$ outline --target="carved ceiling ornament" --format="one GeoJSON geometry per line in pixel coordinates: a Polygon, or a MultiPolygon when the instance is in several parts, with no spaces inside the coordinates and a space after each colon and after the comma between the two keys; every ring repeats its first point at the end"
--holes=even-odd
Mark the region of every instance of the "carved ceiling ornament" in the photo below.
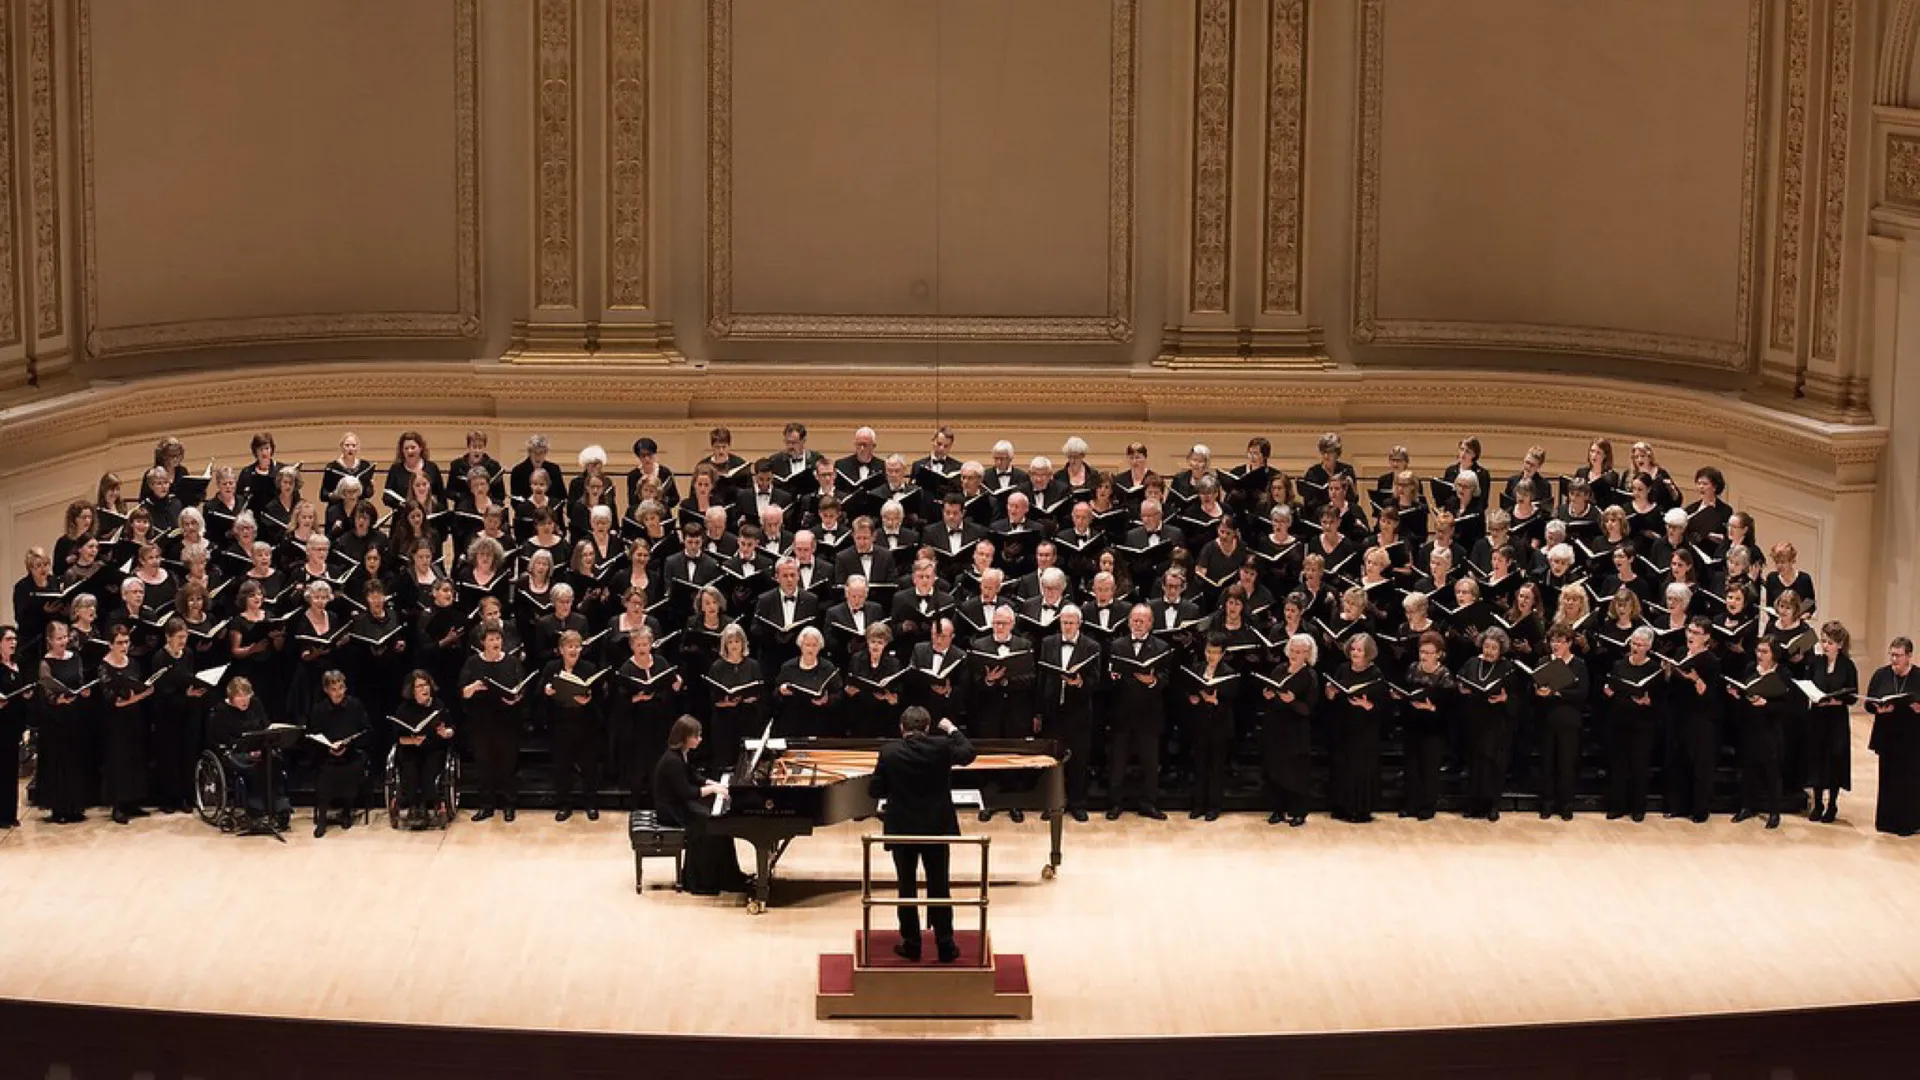
{"type": "Polygon", "coordinates": [[[1829,45],[1829,77],[1820,246],[1816,273],[1813,356],[1830,361],[1838,358],[1840,343],[1840,317],[1844,255],[1848,224],[1848,194],[1856,13],[1856,0],[1833,0],[1829,45]]]}
{"type": "Polygon", "coordinates": [[[1920,135],[1889,134],[1886,147],[1885,199],[1889,203],[1920,210],[1920,135]]]}
{"type": "Polygon", "coordinates": [[[1807,152],[1812,23],[1811,10],[1813,0],[1787,0],[1784,117],[1782,128],[1780,196],[1777,222],[1770,344],[1776,350],[1791,351],[1796,348],[1801,278],[1803,210],[1807,152]]]}
{"type": "Polygon", "coordinates": [[[650,92],[649,41],[650,0],[608,0],[607,85],[607,304],[611,309],[643,309],[649,307],[649,124],[650,92]]]}
{"type": "Polygon", "coordinates": [[[1353,341],[1361,345],[1486,347],[1615,356],[1742,371],[1750,366],[1755,221],[1759,183],[1758,157],[1766,0],[1750,0],[1747,44],[1746,131],[1741,180],[1742,203],[1734,338],[1727,341],[1619,328],[1382,318],[1379,312],[1380,198],[1385,22],[1390,0],[1360,0],[1360,117],[1357,153],[1353,341]]]}
{"type": "Polygon", "coordinates": [[[0,5],[0,163],[6,163],[0,170],[0,346],[12,346],[21,342],[20,321],[20,282],[18,269],[14,159],[15,129],[13,102],[13,18],[11,5],[0,5]]]}
{"type": "Polygon", "coordinates": [[[1124,343],[1133,339],[1134,147],[1138,0],[1111,0],[1110,41],[1107,311],[1102,315],[1020,316],[808,314],[734,312],[732,305],[732,28],[733,0],[707,0],[707,173],[708,213],[706,275],[709,336],[718,339],[932,340],[1042,342],[1124,343]]]}
{"type": "Polygon", "coordinates": [[[1232,165],[1235,29],[1233,0],[1199,0],[1195,7],[1195,46],[1193,92],[1193,152],[1190,293],[1189,310],[1196,313],[1224,313],[1228,311],[1232,220],[1232,165]]]}
{"type": "Polygon", "coordinates": [[[27,7],[29,44],[28,59],[30,83],[29,110],[30,165],[34,243],[34,283],[35,331],[41,339],[58,338],[64,331],[64,281],[60,202],[57,82],[55,57],[53,0],[31,0],[27,7]]]}
{"type": "Polygon", "coordinates": [[[1305,124],[1308,0],[1271,0],[1269,25],[1266,118],[1266,159],[1262,294],[1262,313],[1277,315],[1302,314],[1301,277],[1304,212],[1305,124]]]}
{"type": "Polygon", "coordinates": [[[454,0],[454,181],[457,308],[453,311],[326,313],[199,320],[119,327],[100,326],[93,129],[91,19],[94,0],[76,0],[78,127],[81,185],[81,298],[87,352],[96,357],[209,346],[290,343],[330,339],[479,338],[482,332],[481,307],[478,48],[478,0],[454,0]]]}
{"type": "Polygon", "coordinates": [[[576,310],[580,307],[576,249],[576,91],[575,0],[536,0],[535,76],[536,80],[535,178],[536,192],[535,253],[536,309],[576,310]]]}

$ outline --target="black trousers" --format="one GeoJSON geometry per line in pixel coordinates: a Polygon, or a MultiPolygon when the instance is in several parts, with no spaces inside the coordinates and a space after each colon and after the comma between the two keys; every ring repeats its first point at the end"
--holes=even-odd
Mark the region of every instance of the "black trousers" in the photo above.
{"type": "Polygon", "coordinates": [[[1269,803],[1273,810],[1292,816],[1304,816],[1309,809],[1311,778],[1311,719],[1283,709],[1266,717],[1262,725],[1262,773],[1269,803]]]}
{"type": "Polygon", "coordinates": [[[437,781],[444,770],[448,750],[435,739],[420,746],[397,746],[395,756],[395,766],[398,777],[398,802],[403,809],[431,809],[438,800],[437,781]]]}
{"type": "Polygon", "coordinates": [[[1441,765],[1448,746],[1448,730],[1444,720],[1409,710],[1408,718],[1404,721],[1403,754],[1403,811],[1415,815],[1436,814],[1440,790],[1441,765]]]}
{"type": "Polygon", "coordinates": [[[1609,791],[1607,803],[1608,812],[1614,814],[1643,814],[1647,811],[1651,765],[1656,731],[1651,712],[1644,716],[1614,721],[1608,733],[1608,757],[1609,791]]]}
{"type": "Polygon", "coordinates": [[[1782,797],[1782,733],[1779,719],[1765,711],[1751,710],[1743,717],[1739,758],[1743,808],[1751,812],[1769,814],[1778,812],[1782,797]]]}
{"type": "Polygon", "coordinates": [[[560,809],[571,809],[578,805],[582,789],[587,806],[592,805],[599,789],[601,776],[601,731],[597,719],[584,710],[557,709],[554,714],[552,730],[555,792],[560,809]]]}
{"type": "Polygon", "coordinates": [[[516,718],[498,718],[479,722],[473,743],[477,769],[479,806],[484,809],[514,806],[518,792],[518,762],[521,744],[520,721],[516,718]]]}
{"type": "MultiPolygon", "coordinates": [[[[945,845],[903,845],[893,845],[891,852],[897,873],[899,896],[903,899],[913,899],[919,895],[916,864],[924,864],[927,883],[926,894],[929,899],[946,899],[950,897],[950,848],[945,845]]],[[[928,918],[937,942],[951,942],[953,938],[953,908],[947,905],[928,905],[928,918]]],[[[917,943],[921,934],[918,907],[903,905],[897,909],[900,932],[904,941],[917,943]]]]}
{"type": "Polygon", "coordinates": [[[1139,806],[1152,806],[1157,804],[1159,793],[1159,763],[1161,730],[1159,725],[1152,726],[1123,722],[1110,731],[1108,766],[1109,803],[1115,807],[1123,805],[1127,771],[1130,764],[1137,764],[1141,774],[1141,792],[1139,806]]]}
{"type": "Polygon", "coordinates": [[[1669,813],[1702,818],[1709,814],[1719,750],[1719,742],[1712,717],[1678,713],[1670,716],[1663,768],[1666,808],[1669,813]]]}
{"type": "Polygon", "coordinates": [[[1217,812],[1223,810],[1224,791],[1229,769],[1229,756],[1233,735],[1233,718],[1230,712],[1219,710],[1212,715],[1192,718],[1188,726],[1194,737],[1193,758],[1194,775],[1193,794],[1193,809],[1217,812]]]}
{"type": "Polygon", "coordinates": [[[194,796],[193,776],[199,753],[198,731],[191,706],[183,702],[163,701],[155,708],[151,731],[152,776],[151,791],[156,805],[165,808],[190,806],[194,796]]]}
{"type": "Polygon", "coordinates": [[[1541,780],[1539,795],[1542,810],[1557,813],[1570,812],[1574,801],[1579,751],[1580,726],[1577,720],[1569,721],[1544,717],[1537,725],[1541,758],[1541,780]]]}
{"type": "Polygon", "coordinates": [[[320,816],[339,804],[344,804],[350,813],[356,808],[366,765],[366,757],[357,751],[349,751],[337,758],[323,752],[324,756],[320,764],[316,780],[315,813],[320,816]]]}
{"type": "Polygon", "coordinates": [[[1062,742],[1067,747],[1066,774],[1066,800],[1069,809],[1084,809],[1087,803],[1090,779],[1093,733],[1091,710],[1085,707],[1068,709],[1046,720],[1043,729],[1044,737],[1062,742]]]}

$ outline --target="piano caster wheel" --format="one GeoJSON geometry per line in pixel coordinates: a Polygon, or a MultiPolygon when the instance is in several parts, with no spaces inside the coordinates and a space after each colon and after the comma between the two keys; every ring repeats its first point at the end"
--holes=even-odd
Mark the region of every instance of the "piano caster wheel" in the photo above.
{"type": "Polygon", "coordinates": [[[749,915],[760,915],[765,913],[766,909],[766,905],[756,898],[749,898],[746,903],[746,909],[749,915]]]}
{"type": "Polygon", "coordinates": [[[1056,877],[1057,871],[1056,867],[1049,863],[1043,866],[1041,873],[1042,880],[1052,880],[1056,877]]]}

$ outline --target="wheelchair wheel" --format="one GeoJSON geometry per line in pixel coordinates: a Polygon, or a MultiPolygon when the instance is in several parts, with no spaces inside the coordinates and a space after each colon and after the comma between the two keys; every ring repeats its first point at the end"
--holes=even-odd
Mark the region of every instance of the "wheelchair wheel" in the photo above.
{"type": "Polygon", "coordinates": [[[216,753],[207,751],[202,753],[195,766],[194,782],[196,813],[203,822],[224,829],[228,825],[230,806],[230,791],[226,769],[216,753]]]}
{"type": "Polygon", "coordinates": [[[439,805],[435,810],[442,828],[449,826],[457,816],[460,773],[460,761],[457,753],[449,752],[446,758],[446,763],[442,770],[439,805]]]}
{"type": "Polygon", "coordinates": [[[390,827],[396,830],[401,829],[401,813],[399,801],[399,792],[400,788],[397,764],[397,746],[390,749],[386,759],[384,771],[384,799],[390,827]]]}

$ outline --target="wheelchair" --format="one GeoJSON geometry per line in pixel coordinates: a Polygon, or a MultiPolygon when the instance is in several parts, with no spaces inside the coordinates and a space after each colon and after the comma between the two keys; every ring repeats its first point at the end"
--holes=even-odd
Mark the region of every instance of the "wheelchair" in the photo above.
{"type": "MultiPolygon", "coordinates": [[[[449,747],[441,771],[434,784],[438,797],[426,811],[425,828],[446,829],[458,811],[460,764],[458,751],[449,747]]],[[[389,749],[384,768],[384,797],[390,827],[399,830],[406,828],[400,798],[401,787],[398,766],[398,748],[396,744],[389,749]]]]}
{"type": "MultiPolygon", "coordinates": [[[[259,818],[258,812],[249,810],[246,805],[248,781],[244,767],[234,764],[223,751],[203,750],[194,766],[194,783],[195,814],[204,822],[228,834],[240,831],[259,818]]],[[[284,800],[284,796],[276,783],[276,801],[284,800]]]]}

